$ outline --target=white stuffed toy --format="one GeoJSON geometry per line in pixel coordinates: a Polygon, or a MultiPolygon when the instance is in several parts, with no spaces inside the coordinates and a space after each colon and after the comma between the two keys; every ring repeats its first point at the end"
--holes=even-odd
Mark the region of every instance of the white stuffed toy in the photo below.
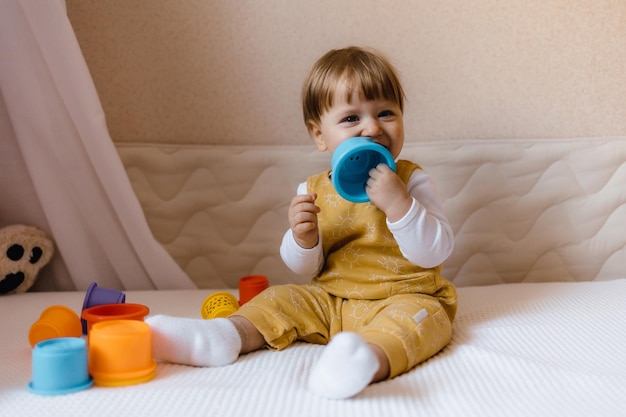
{"type": "Polygon", "coordinates": [[[26,292],[35,282],[39,272],[51,259],[54,253],[54,246],[52,241],[46,237],[44,232],[34,227],[22,225],[11,225],[0,229],[0,295],[20,293],[26,292]]]}

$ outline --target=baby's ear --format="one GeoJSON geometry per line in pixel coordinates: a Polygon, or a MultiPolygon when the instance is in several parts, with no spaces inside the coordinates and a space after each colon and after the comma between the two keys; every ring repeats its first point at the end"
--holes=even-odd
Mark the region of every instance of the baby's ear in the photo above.
{"type": "Polygon", "coordinates": [[[308,120],[306,124],[310,136],[314,141],[319,150],[322,152],[326,151],[328,148],[322,136],[322,132],[320,127],[318,123],[312,120],[308,120]]]}
{"type": "Polygon", "coordinates": [[[305,122],[305,123],[308,132],[311,137],[314,138],[315,132],[316,130],[320,130],[319,128],[319,124],[315,121],[311,119],[310,119],[305,122]]]}

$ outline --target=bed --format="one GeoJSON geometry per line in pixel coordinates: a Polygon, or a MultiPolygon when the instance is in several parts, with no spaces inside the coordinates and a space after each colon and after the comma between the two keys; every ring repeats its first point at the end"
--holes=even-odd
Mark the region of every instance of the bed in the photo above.
{"type": "MultiPolygon", "coordinates": [[[[26,386],[30,379],[30,346],[27,340],[28,328],[43,306],[56,302],[79,310],[84,293],[32,293],[7,297],[0,306],[2,317],[12,317],[2,325],[3,338],[0,343],[3,354],[0,387],[1,416],[197,416],[217,415],[258,416],[448,416],[452,415],[467,416],[622,416],[625,408],[626,364],[623,351],[626,340],[626,280],[613,280],[604,282],[509,284],[459,288],[460,307],[451,344],[438,355],[409,373],[389,381],[370,386],[356,398],[342,401],[320,399],[306,391],[306,378],[322,348],[315,345],[297,344],[281,352],[261,351],[246,355],[233,365],[221,368],[199,368],[159,363],[155,379],[145,384],[119,388],[94,387],[78,393],[55,397],[44,397],[29,393],[26,386]]],[[[200,302],[212,291],[202,290],[127,292],[127,301],[147,304],[153,313],[198,317],[200,302]]]]}
{"type": "MultiPolygon", "coordinates": [[[[261,351],[243,356],[235,364],[221,368],[201,368],[159,363],[155,379],[143,384],[117,388],[95,387],[69,395],[46,397],[29,393],[31,349],[27,339],[28,329],[47,305],[62,304],[79,312],[85,292],[33,292],[0,298],[1,331],[0,346],[0,416],[105,416],[117,415],[150,416],[234,415],[277,416],[450,416],[556,416],[623,416],[626,409],[626,238],[626,137],[538,140],[472,140],[407,144],[402,156],[417,161],[434,176],[455,233],[455,251],[444,267],[444,274],[458,286],[459,306],[452,342],[436,356],[399,378],[372,385],[353,399],[338,401],[319,398],[307,392],[305,382],[323,347],[298,343],[281,352],[261,351]]],[[[293,279],[278,259],[277,248],[285,228],[287,204],[299,181],[328,164],[327,158],[310,147],[251,147],[121,144],[117,147],[154,235],[200,288],[193,290],[126,291],[126,301],[148,305],[151,312],[200,318],[200,304],[207,295],[223,289],[236,293],[238,279],[249,274],[265,274],[274,286],[293,279]]]]}

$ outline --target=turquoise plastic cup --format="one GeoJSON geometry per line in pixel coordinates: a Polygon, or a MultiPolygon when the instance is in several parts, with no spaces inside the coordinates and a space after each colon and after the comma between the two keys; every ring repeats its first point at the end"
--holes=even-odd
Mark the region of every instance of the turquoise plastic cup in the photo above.
{"type": "Polygon", "coordinates": [[[355,137],[342,142],[335,150],[331,159],[331,165],[332,169],[331,178],[334,187],[340,196],[349,201],[357,203],[370,202],[366,192],[366,184],[369,178],[369,171],[381,163],[388,165],[394,172],[396,169],[396,165],[392,155],[385,147],[372,141],[371,139],[363,137],[355,137]]]}
{"type": "Polygon", "coordinates": [[[68,394],[89,388],[94,383],[88,372],[87,345],[84,339],[71,337],[45,340],[36,344],[32,352],[32,380],[29,384],[29,390],[34,393],[47,396],[68,394]]]}

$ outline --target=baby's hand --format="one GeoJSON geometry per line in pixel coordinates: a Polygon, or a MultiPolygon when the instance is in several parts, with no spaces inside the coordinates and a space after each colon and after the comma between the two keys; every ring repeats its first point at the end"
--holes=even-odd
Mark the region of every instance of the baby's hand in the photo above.
{"type": "Polygon", "coordinates": [[[288,220],[294,237],[299,246],[303,248],[310,249],[317,245],[319,237],[317,213],[321,210],[315,203],[317,196],[316,194],[305,194],[303,195],[297,195],[292,199],[288,213],[288,220]]]}
{"type": "Polygon", "coordinates": [[[408,193],[406,186],[397,174],[386,165],[381,163],[369,171],[370,177],[366,184],[366,192],[371,202],[384,212],[391,223],[400,220],[410,210],[412,203],[412,198],[408,193]]]}

